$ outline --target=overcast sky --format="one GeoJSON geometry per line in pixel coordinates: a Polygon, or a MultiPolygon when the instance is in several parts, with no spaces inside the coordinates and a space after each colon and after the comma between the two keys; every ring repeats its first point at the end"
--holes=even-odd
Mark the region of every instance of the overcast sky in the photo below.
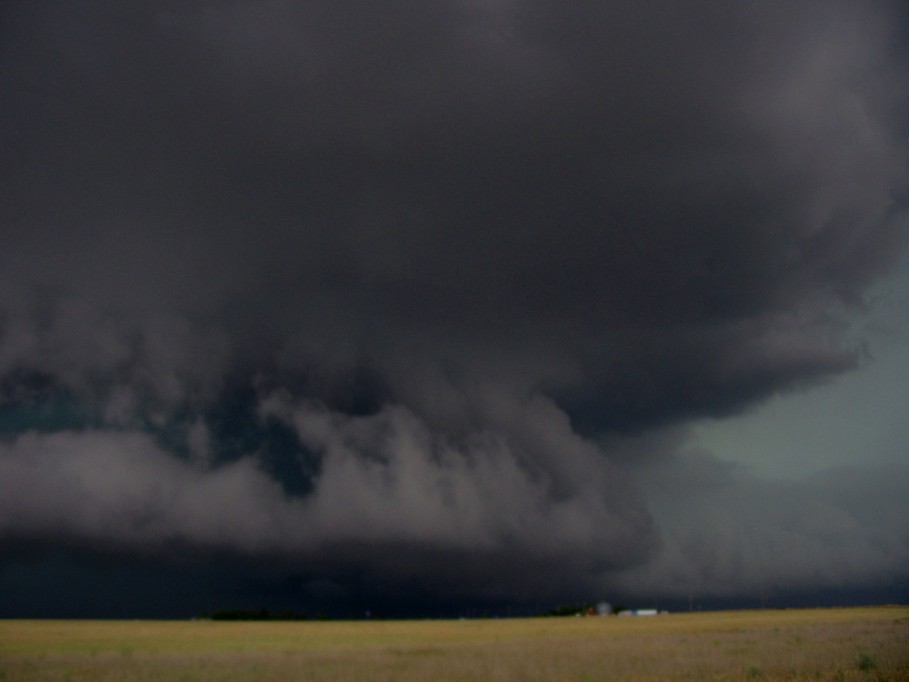
{"type": "Polygon", "coordinates": [[[0,11],[0,615],[179,615],[232,606],[413,613],[597,599],[753,603],[758,594],[779,603],[909,599],[909,419],[909,262],[906,251],[909,174],[909,13],[899,1],[615,2],[529,0],[133,2],[9,0],[0,11]]]}

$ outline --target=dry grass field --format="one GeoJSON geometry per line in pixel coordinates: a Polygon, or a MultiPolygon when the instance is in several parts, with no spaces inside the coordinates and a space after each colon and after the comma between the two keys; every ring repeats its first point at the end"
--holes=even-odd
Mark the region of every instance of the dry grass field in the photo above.
{"type": "Polygon", "coordinates": [[[230,682],[302,680],[331,682],[372,680],[393,681],[496,681],[500,682],[626,680],[754,680],[909,681],[909,607],[694,613],[635,618],[601,617],[497,620],[350,622],[0,621],[0,681],[29,680],[82,680],[155,681],[206,680],[230,682]]]}

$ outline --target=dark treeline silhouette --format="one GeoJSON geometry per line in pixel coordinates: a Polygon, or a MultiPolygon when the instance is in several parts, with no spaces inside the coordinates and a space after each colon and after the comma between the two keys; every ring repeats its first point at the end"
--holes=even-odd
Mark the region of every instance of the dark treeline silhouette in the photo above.
{"type": "Polygon", "coordinates": [[[543,614],[544,616],[557,617],[564,616],[587,615],[592,615],[596,614],[596,606],[592,603],[587,603],[578,605],[570,604],[557,606],[550,609],[543,614]]]}
{"type": "MultiPolygon", "coordinates": [[[[597,615],[598,611],[596,605],[592,603],[586,603],[577,605],[572,604],[556,606],[543,613],[542,616],[553,617],[591,615],[597,615]]],[[[623,605],[613,605],[609,613],[617,613],[628,609],[623,605]]]]}
{"type": "MultiPolygon", "coordinates": [[[[216,621],[304,621],[308,620],[361,619],[383,620],[388,618],[407,619],[423,619],[428,615],[375,614],[367,610],[357,616],[319,613],[313,614],[286,609],[273,610],[260,608],[256,609],[224,609],[202,614],[198,618],[216,621]]],[[[564,604],[547,609],[543,607],[501,607],[497,609],[480,609],[463,611],[456,614],[436,614],[440,618],[501,618],[554,617],[596,615],[598,610],[593,602],[581,604],[564,604]]],[[[614,606],[611,612],[616,613],[627,608],[623,606],[614,606]]]]}
{"type": "MultiPolygon", "coordinates": [[[[205,616],[211,620],[224,621],[292,621],[309,620],[310,616],[301,612],[294,612],[289,610],[271,611],[262,607],[261,609],[235,609],[219,610],[205,616]]],[[[316,619],[324,619],[324,616],[315,616],[316,619]]]]}

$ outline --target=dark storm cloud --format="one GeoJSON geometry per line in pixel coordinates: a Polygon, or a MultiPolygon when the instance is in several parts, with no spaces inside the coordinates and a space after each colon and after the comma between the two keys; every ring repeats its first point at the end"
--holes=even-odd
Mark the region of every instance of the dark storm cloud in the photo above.
{"type": "Polygon", "coordinates": [[[169,542],[366,569],[386,578],[406,578],[420,560],[438,569],[428,590],[478,585],[507,565],[537,567],[490,590],[537,590],[561,570],[578,586],[653,556],[660,542],[631,472],[612,463],[647,453],[612,450],[594,435],[641,432],[704,414],[729,414],[762,397],[854,368],[860,356],[842,336],[866,289],[896,259],[904,237],[906,174],[904,11],[896,2],[655,4],[515,2],[265,3],[4,3],[0,16],[4,118],[0,167],[0,360],[4,536],[107,543],[132,551],[163,551],[169,542]]]}

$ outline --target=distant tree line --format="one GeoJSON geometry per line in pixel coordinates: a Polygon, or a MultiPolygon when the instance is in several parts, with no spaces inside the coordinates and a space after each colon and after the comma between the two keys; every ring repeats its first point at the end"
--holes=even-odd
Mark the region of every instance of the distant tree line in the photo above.
{"type": "Polygon", "coordinates": [[[594,603],[586,603],[577,605],[573,604],[559,605],[548,610],[542,615],[556,617],[595,614],[596,612],[594,603]]]}
{"type": "MultiPolygon", "coordinates": [[[[201,615],[200,618],[216,621],[287,621],[330,620],[329,616],[322,613],[311,615],[304,612],[294,611],[288,609],[276,610],[270,610],[266,608],[256,609],[224,609],[201,615]]],[[[592,603],[566,604],[556,606],[541,613],[537,611],[529,615],[551,617],[584,616],[597,614],[596,604],[592,603]]],[[[623,606],[614,606],[612,612],[617,613],[627,609],[623,606]]],[[[514,617],[513,611],[509,610],[508,617],[514,617]]],[[[372,618],[371,614],[367,612],[365,617],[372,618]]],[[[491,617],[486,612],[483,617],[491,617]]]]}
{"type": "MultiPolygon", "coordinates": [[[[310,616],[302,612],[296,612],[288,610],[271,611],[265,608],[258,609],[236,609],[218,610],[204,616],[206,618],[217,621],[296,621],[311,620],[310,616]]],[[[321,620],[326,618],[323,614],[318,614],[313,618],[321,620]]]]}
{"type": "MultiPolygon", "coordinates": [[[[585,615],[597,615],[596,605],[593,603],[585,603],[583,604],[576,604],[560,605],[546,611],[542,615],[549,617],[580,616],[585,615]]],[[[612,613],[618,613],[627,609],[627,607],[619,605],[612,606],[612,613]]]]}

